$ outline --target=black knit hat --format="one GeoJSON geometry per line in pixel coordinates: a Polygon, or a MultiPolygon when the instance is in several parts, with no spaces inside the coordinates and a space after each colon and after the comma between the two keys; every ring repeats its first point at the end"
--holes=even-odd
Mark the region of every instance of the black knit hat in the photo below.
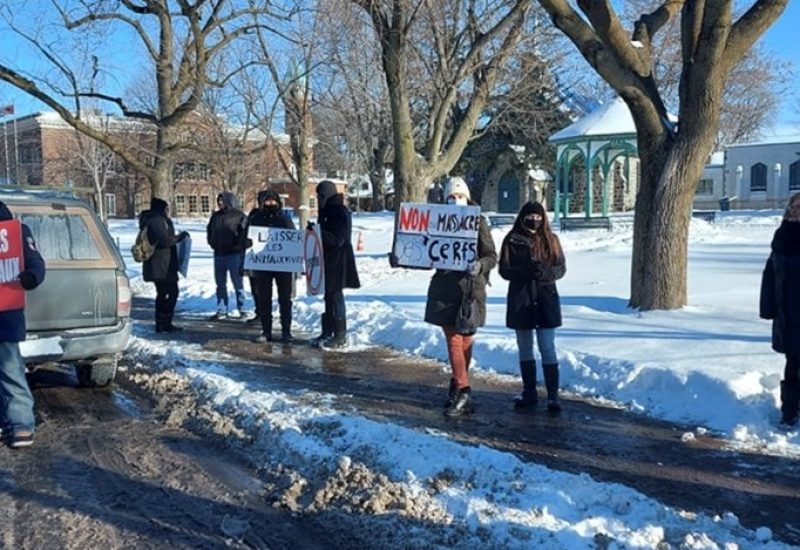
{"type": "Polygon", "coordinates": [[[153,197],[150,203],[150,210],[157,212],[166,212],[168,207],[168,203],[161,199],[153,197]]]}

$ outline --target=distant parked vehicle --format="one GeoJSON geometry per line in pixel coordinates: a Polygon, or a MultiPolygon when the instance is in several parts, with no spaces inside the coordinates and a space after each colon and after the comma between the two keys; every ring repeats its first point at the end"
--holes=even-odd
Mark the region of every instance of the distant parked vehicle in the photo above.
{"type": "Polygon", "coordinates": [[[483,213],[488,222],[490,228],[497,228],[509,226],[513,226],[513,225],[517,217],[513,214],[491,213],[483,213]]]}
{"type": "Polygon", "coordinates": [[[116,373],[118,354],[125,349],[131,333],[131,293],[123,259],[106,227],[87,204],[67,193],[47,191],[25,191],[8,187],[0,189],[0,199],[8,205],[14,215],[29,227],[46,262],[47,272],[45,280],[39,287],[27,294],[26,316],[28,341],[20,345],[24,360],[31,369],[53,362],[74,364],[79,384],[86,386],[104,386],[113,381],[116,373]]]}

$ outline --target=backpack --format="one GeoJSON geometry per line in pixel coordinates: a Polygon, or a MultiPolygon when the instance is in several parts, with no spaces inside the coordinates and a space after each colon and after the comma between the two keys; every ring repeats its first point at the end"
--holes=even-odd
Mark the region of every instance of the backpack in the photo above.
{"type": "Polygon", "coordinates": [[[155,245],[150,242],[148,234],[148,227],[144,226],[138,233],[134,244],[131,249],[131,253],[134,260],[140,263],[149,260],[154,254],[156,249],[155,245]]]}

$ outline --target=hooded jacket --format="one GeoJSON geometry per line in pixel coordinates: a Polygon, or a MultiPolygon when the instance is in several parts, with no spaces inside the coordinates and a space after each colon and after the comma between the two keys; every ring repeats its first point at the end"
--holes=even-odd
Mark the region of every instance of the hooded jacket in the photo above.
{"type": "Polygon", "coordinates": [[[257,198],[258,207],[250,211],[247,220],[247,226],[286,228],[287,229],[296,229],[290,217],[283,212],[283,203],[278,194],[271,190],[259,191],[257,198]],[[277,203],[277,207],[273,210],[267,209],[263,207],[263,203],[269,199],[274,199],[277,203]]]}
{"type": "Polygon", "coordinates": [[[325,293],[340,291],[344,288],[360,288],[360,281],[357,271],[352,243],[352,224],[351,213],[344,204],[343,197],[337,192],[334,183],[324,179],[316,188],[320,208],[318,220],[322,239],[325,276],[325,293]]]}
{"type": "Polygon", "coordinates": [[[173,279],[177,280],[178,273],[177,249],[176,244],[178,239],[175,233],[173,222],[169,218],[167,214],[167,202],[154,197],[151,201],[151,209],[140,212],[139,225],[140,230],[147,227],[148,238],[155,246],[155,251],[152,257],[143,263],[142,275],[144,280],[150,282],[158,282],[173,279]]]}
{"type": "Polygon", "coordinates": [[[245,249],[247,219],[243,212],[237,208],[235,194],[226,191],[219,194],[217,199],[222,200],[224,207],[213,213],[207,226],[207,241],[216,256],[224,256],[243,253],[245,249]]]}
{"type": "MultiPolygon", "coordinates": [[[[46,271],[45,262],[37,248],[32,233],[26,224],[22,224],[22,247],[24,259],[25,272],[33,276],[37,287],[44,280],[46,271]]],[[[17,342],[26,340],[26,325],[24,308],[0,312],[0,341],[7,342],[17,342]]],[[[0,202],[0,221],[6,221],[14,219],[12,213],[4,203],[0,202]]]]}
{"type": "Polygon", "coordinates": [[[771,245],[772,251],[763,273],[760,300],[760,317],[772,320],[772,346],[775,351],[794,356],[800,356],[800,222],[792,222],[784,220],[776,232],[771,245]]]}

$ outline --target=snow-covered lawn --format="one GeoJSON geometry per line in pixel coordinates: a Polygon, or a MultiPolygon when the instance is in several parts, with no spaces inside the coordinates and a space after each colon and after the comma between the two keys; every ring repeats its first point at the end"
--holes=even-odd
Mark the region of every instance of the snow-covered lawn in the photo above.
{"type": "MultiPolygon", "coordinates": [[[[719,214],[715,224],[692,220],[689,252],[689,306],[677,311],[638,312],[627,309],[631,239],[631,217],[615,217],[615,230],[561,233],[567,261],[567,275],[559,284],[565,324],[556,334],[563,386],[569,391],[615,401],[643,414],[696,426],[725,436],[734,446],[797,458],[800,454],[800,434],[777,431],[779,382],[783,371],[782,357],[770,350],[770,323],[758,319],[758,288],[771,237],[781,218],[777,210],[719,214]]],[[[520,462],[516,457],[495,450],[461,445],[439,434],[380,424],[339,410],[333,397],[306,401],[279,391],[257,391],[229,377],[222,358],[194,348],[148,340],[146,331],[137,329],[130,351],[163,356],[152,373],[168,372],[183,380],[221,415],[236,416],[270,460],[286,460],[301,470],[320,460],[341,471],[362,460],[355,451],[370,448],[369,467],[383,475],[423,508],[427,519],[464,522],[471,533],[488,532],[498,545],[571,548],[593,546],[594,536],[606,536],[626,547],[654,547],[662,540],[689,548],[784,546],[769,541],[768,531],[746,532],[731,515],[710,518],[674,510],[629,489],[520,462]],[[427,484],[444,476],[441,490],[431,495],[427,484]]],[[[388,213],[355,215],[353,243],[361,231],[366,247],[356,256],[363,288],[347,293],[350,350],[380,344],[413,354],[447,361],[441,330],[422,322],[429,272],[390,269],[385,257],[391,243],[392,217],[388,213]]],[[[515,335],[504,326],[506,282],[493,272],[489,291],[488,324],[480,330],[474,347],[475,370],[517,377],[515,335]]],[[[205,220],[176,221],[176,228],[189,230],[194,239],[189,279],[181,281],[178,311],[187,314],[215,311],[212,259],[205,241],[205,220]]],[[[154,296],[153,286],[141,281],[139,267],[128,255],[136,230],[135,221],[114,220],[110,228],[120,242],[137,295],[154,296]]],[[[296,332],[316,333],[323,305],[318,298],[307,297],[300,282],[294,314],[296,332]]],[[[493,233],[499,248],[503,232],[493,233]]]]}

